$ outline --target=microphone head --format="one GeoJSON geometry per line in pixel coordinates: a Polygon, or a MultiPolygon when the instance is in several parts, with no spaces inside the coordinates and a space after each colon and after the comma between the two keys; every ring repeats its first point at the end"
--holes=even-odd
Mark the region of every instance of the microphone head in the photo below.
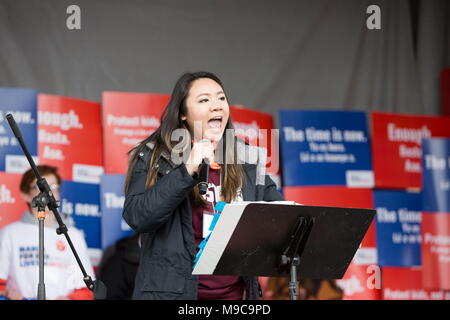
{"type": "Polygon", "coordinates": [[[14,121],[14,118],[12,114],[10,113],[9,112],[6,116],[7,120],[10,121],[14,121]]]}
{"type": "Polygon", "coordinates": [[[8,113],[6,116],[6,118],[13,132],[17,139],[22,137],[21,133],[13,116],[11,113],[8,113]]]}
{"type": "Polygon", "coordinates": [[[206,193],[208,189],[208,183],[204,182],[200,182],[198,185],[198,189],[200,194],[202,195],[206,194],[206,193]]]}

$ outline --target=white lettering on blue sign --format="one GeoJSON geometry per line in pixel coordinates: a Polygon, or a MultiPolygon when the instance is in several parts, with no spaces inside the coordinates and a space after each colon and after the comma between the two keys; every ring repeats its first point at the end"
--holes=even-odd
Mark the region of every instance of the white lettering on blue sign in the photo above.
{"type": "Polygon", "coordinates": [[[118,196],[117,194],[108,192],[105,192],[104,195],[105,202],[106,208],[113,208],[122,209],[125,201],[125,197],[123,196],[118,196]]]}

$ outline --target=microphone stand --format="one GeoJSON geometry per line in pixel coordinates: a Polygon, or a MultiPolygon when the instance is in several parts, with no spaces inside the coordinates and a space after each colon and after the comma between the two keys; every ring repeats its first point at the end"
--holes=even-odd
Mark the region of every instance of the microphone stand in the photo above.
{"type": "Polygon", "coordinates": [[[30,154],[12,114],[7,114],[6,118],[14,134],[19,142],[24,153],[35,175],[40,193],[33,199],[32,206],[38,207],[39,233],[39,273],[38,296],[38,300],[45,300],[44,266],[44,229],[45,207],[48,207],[53,213],[57,221],[59,226],[56,230],[57,235],[64,234],[65,237],[80,268],[83,275],[83,280],[89,290],[93,292],[95,299],[105,299],[107,290],[106,286],[99,280],[93,281],[91,277],[87,274],[74,246],[69,236],[67,227],[63,222],[57,208],[61,205],[55,198],[45,178],[41,176],[30,154]]]}

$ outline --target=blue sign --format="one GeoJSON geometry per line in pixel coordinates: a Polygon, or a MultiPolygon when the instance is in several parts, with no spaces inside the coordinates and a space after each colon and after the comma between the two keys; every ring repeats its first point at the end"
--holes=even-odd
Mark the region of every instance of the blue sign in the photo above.
{"type": "Polygon", "coordinates": [[[374,183],[371,161],[371,152],[365,112],[343,111],[293,111],[281,110],[280,114],[281,146],[284,186],[303,186],[326,185],[357,187],[372,187],[374,183]]]}
{"type": "Polygon", "coordinates": [[[37,91],[31,89],[9,88],[0,88],[0,171],[6,171],[14,173],[21,173],[27,169],[29,165],[21,148],[10,127],[6,117],[7,114],[11,113],[23,137],[29,151],[32,156],[37,157],[37,91]]]}
{"type": "Polygon", "coordinates": [[[125,200],[124,191],[124,183],[125,179],[124,175],[114,174],[106,174],[101,177],[100,189],[101,191],[102,229],[102,248],[104,249],[113,244],[118,240],[125,237],[133,235],[134,231],[127,224],[122,217],[123,205],[125,200]]]}
{"type": "Polygon", "coordinates": [[[75,182],[64,180],[61,189],[61,212],[66,215],[70,215],[72,218],[76,227],[84,232],[88,248],[101,248],[101,213],[100,208],[99,185],[95,184],[83,183],[75,182]]]}
{"type": "Polygon", "coordinates": [[[423,212],[437,212],[446,213],[450,212],[450,139],[432,138],[434,139],[424,139],[422,143],[422,164],[423,172],[422,176],[423,200],[423,212]]]}
{"type": "Polygon", "coordinates": [[[377,211],[376,216],[376,238],[378,257],[378,264],[382,266],[421,266],[421,222],[422,198],[420,193],[410,193],[402,191],[394,191],[376,190],[374,193],[374,205],[377,211]]]}

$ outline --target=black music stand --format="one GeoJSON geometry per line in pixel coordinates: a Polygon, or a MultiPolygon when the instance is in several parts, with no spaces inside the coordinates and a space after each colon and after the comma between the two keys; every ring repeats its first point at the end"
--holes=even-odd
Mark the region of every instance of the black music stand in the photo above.
{"type": "MultiPolygon", "coordinates": [[[[197,263],[209,263],[209,274],[226,275],[281,277],[291,277],[289,287],[292,300],[297,298],[297,278],[328,279],[338,279],[342,278],[359,246],[373,219],[376,211],[371,209],[308,206],[285,204],[272,204],[268,202],[254,202],[245,204],[230,204],[225,207],[197,263]],[[233,223],[229,218],[234,219],[233,223]]],[[[196,274],[201,274],[201,266],[195,266],[199,269],[196,274]]]]}

